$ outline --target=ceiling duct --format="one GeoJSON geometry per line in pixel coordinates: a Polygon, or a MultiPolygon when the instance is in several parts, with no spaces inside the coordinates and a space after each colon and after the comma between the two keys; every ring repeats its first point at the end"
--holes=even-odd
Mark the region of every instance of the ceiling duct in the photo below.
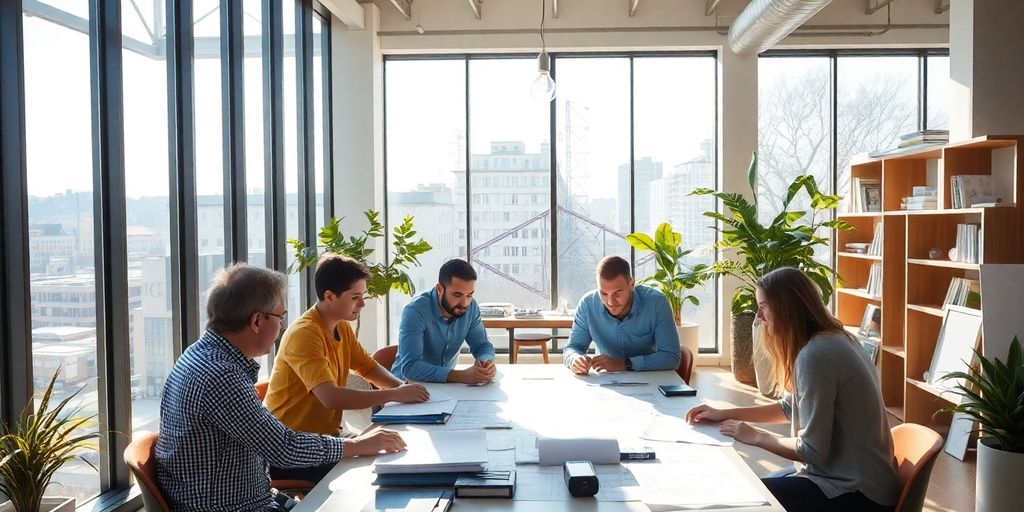
{"type": "Polygon", "coordinates": [[[737,54],[759,53],[770,48],[803,24],[831,2],[831,0],[752,0],[731,25],[728,34],[729,47],[737,54]]]}

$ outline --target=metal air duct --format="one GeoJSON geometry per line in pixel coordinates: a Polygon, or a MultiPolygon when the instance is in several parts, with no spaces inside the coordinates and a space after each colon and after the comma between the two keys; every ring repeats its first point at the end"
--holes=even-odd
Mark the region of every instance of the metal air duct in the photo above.
{"type": "Polygon", "coordinates": [[[795,30],[832,1],[830,0],[752,0],[731,25],[728,34],[729,47],[737,54],[759,53],[771,47],[795,30]]]}

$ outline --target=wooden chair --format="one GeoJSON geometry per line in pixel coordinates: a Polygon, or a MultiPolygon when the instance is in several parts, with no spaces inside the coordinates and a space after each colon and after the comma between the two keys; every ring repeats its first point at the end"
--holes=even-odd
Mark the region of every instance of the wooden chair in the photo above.
{"type": "Polygon", "coordinates": [[[269,380],[262,380],[255,383],[255,389],[258,399],[262,402],[265,398],[269,388],[269,380]]]}
{"type": "Polygon", "coordinates": [[[541,333],[516,333],[512,341],[512,345],[510,348],[510,363],[515,364],[518,359],[518,354],[520,346],[540,346],[542,353],[542,357],[545,364],[549,363],[548,343],[552,339],[552,335],[541,333]]]}
{"type": "Polygon", "coordinates": [[[162,495],[157,478],[157,464],[155,454],[155,446],[159,437],[159,433],[150,433],[134,439],[126,448],[123,456],[125,462],[129,467],[139,485],[143,499],[144,509],[149,512],[169,512],[170,508],[162,495]]]}
{"type": "Polygon", "coordinates": [[[680,348],[680,363],[676,370],[677,374],[682,378],[685,383],[689,384],[694,362],[694,355],[688,347],[682,346],[680,348]]]}
{"type": "Polygon", "coordinates": [[[898,472],[902,490],[894,512],[922,512],[929,479],[937,456],[943,445],[942,437],[931,429],[921,425],[910,423],[904,423],[891,429],[898,472]]]}
{"type": "Polygon", "coordinates": [[[375,351],[372,356],[374,360],[378,362],[381,366],[390,371],[397,356],[398,348],[397,344],[395,345],[389,345],[381,348],[375,351]]]}

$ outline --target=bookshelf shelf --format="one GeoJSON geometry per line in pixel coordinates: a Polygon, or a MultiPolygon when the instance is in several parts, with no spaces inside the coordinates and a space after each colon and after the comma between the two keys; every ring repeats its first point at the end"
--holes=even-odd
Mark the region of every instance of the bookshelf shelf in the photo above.
{"type": "Polygon", "coordinates": [[[911,265],[938,267],[971,270],[979,271],[980,265],[978,264],[957,262],[946,260],[933,260],[912,258],[908,258],[907,263],[911,265]]]}
{"type": "Polygon", "coordinates": [[[940,430],[949,425],[950,415],[934,413],[952,403],[943,392],[921,380],[932,361],[944,315],[943,300],[963,280],[977,282],[981,264],[927,258],[936,249],[944,256],[966,236],[978,240],[976,255],[973,243],[967,253],[986,263],[1024,263],[1024,136],[984,136],[958,142],[915,148],[886,155],[853,159],[850,168],[850,188],[844,195],[854,198],[854,178],[880,182],[882,212],[853,212],[837,214],[856,230],[837,234],[835,249],[836,270],[848,286],[837,289],[834,298],[836,313],[849,332],[857,336],[866,308],[872,305],[881,307],[881,347],[877,366],[886,410],[901,420],[923,424],[940,430]],[[1006,206],[953,208],[953,176],[991,175],[992,191],[1006,206]],[[922,187],[935,187],[937,210],[904,210],[900,207],[922,187]],[[878,230],[882,234],[881,257],[846,252],[847,243],[870,243],[878,230]],[[870,268],[881,265],[881,296],[870,296],[863,288],[869,280],[870,268]],[[977,225],[977,236],[958,234],[960,224],[977,225]]]}

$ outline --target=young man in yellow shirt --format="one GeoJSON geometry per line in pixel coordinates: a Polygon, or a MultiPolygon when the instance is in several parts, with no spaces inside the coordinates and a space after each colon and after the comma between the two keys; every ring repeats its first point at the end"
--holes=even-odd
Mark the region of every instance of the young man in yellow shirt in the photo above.
{"type": "MultiPolygon", "coordinates": [[[[364,305],[368,270],[354,259],[330,253],[321,258],[316,268],[315,281],[318,302],[288,327],[282,338],[280,349],[276,357],[265,402],[267,408],[287,426],[295,431],[334,435],[340,430],[343,410],[367,408],[393,401],[407,403],[422,402],[430,398],[427,390],[420,384],[403,382],[376,362],[361,346],[348,322],[357,319],[364,305]],[[347,378],[350,370],[380,389],[365,391],[346,388],[347,378]]],[[[318,481],[334,466],[295,469],[271,468],[272,478],[318,481]]]]}

